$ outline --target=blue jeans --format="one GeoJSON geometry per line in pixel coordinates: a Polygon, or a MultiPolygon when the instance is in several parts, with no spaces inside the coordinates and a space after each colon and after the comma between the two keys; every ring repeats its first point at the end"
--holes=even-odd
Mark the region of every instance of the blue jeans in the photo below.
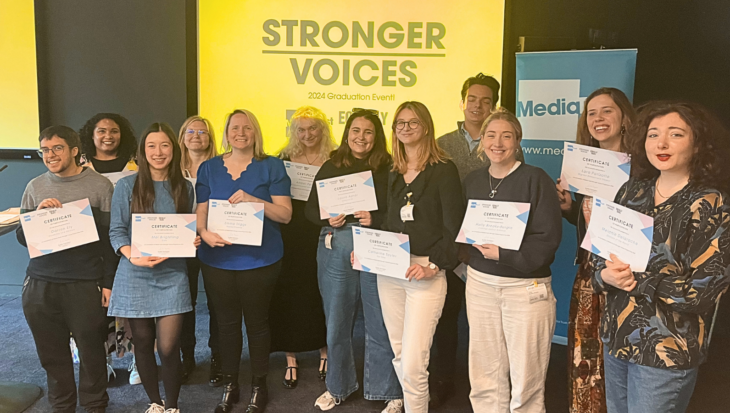
{"type": "Polygon", "coordinates": [[[353,250],[352,227],[357,224],[347,224],[341,228],[324,227],[320,234],[317,256],[319,287],[323,302],[327,326],[328,366],[326,381],[327,390],[335,397],[345,399],[359,388],[356,371],[352,335],[361,296],[361,287],[365,322],[366,336],[364,378],[364,397],[369,400],[386,400],[402,398],[401,388],[392,365],[393,355],[385,328],[377,290],[377,280],[374,275],[353,270],[350,263],[350,255],[353,250]],[[332,233],[331,249],[325,248],[325,239],[328,233],[332,233]]]}
{"type": "Polygon", "coordinates": [[[609,354],[604,346],[604,360],[607,407],[608,413],[685,413],[696,383],[698,368],[683,370],[675,370],[644,366],[619,359],[609,354]]]}

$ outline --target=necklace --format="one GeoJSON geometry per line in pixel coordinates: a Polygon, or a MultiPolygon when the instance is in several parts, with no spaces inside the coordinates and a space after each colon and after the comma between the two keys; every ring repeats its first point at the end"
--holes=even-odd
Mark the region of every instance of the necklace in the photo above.
{"type": "Polygon", "coordinates": [[[659,181],[661,178],[661,177],[657,179],[657,182],[655,188],[657,193],[660,197],[664,199],[668,199],[669,198],[665,196],[660,192],[659,187],[659,181]]]}
{"type": "Polygon", "coordinates": [[[313,161],[310,162],[306,153],[303,153],[308,164],[311,165],[315,162],[316,162],[320,155],[319,154],[315,157],[313,161]]]}
{"type": "Polygon", "coordinates": [[[488,198],[493,199],[497,192],[497,190],[506,177],[501,179],[499,182],[496,186],[497,187],[493,187],[492,182],[492,176],[490,172],[489,177],[490,189],[491,191],[488,198]]]}

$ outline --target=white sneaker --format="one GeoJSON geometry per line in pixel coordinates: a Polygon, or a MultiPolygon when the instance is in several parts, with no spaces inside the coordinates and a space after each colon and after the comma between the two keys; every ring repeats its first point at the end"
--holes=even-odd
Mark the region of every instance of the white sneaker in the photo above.
{"type": "Polygon", "coordinates": [[[180,413],[180,410],[177,408],[176,408],[165,409],[164,413],[180,413]]]}
{"type": "Polygon", "coordinates": [[[153,404],[150,404],[148,409],[144,412],[147,413],[165,413],[165,411],[164,406],[155,403],[151,403],[153,404]]]}
{"type": "MultiPolygon", "coordinates": [[[[131,385],[135,385],[143,383],[139,375],[136,365],[136,361],[133,356],[132,362],[129,367],[128,371],[130,372],[129,378],[129,382],[131,385]]],[[[150,413],[157,413],[157,411],[153,411],[150,413]]],[[[164,413],[164,409],[163,411],[160,411],[160,413],[164,413]]],[[[153,405],[157,405],[155,404],[153,403],[153,405]]],[[[152,408],[152,404],[151,407],[149,408],[152,408]]]]}
{"type": "Polygon", "coordinates": [[[330,392],[328,390],[317,399],[315,403],[315,407],[318,407],[321,411],[326,411],[330,410],[341,403],[341,400],[332,396],[330,392]]]}
{"type": "Polygon", "coordinates": [[[112,365],[112,356],[111,354],[107,354],[106,358],[107,370],[108,381],[110,382],[114,380],[116,377],[116,373],[113,368],[112,365]]]}
{"type": "Polygon", "coordinates": [[[403,399],[395,399],[397,400],[392,400],[388,401],[386,406],[384,410],[383,409],[381,413],[403,413],[404,409],[404,403],[403,399]]]}

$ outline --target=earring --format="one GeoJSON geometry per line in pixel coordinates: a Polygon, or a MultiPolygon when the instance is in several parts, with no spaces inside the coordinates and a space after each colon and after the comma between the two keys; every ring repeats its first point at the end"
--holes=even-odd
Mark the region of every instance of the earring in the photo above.
{"type": "Polygon", "coordinates": [[[621,135],[624,136],[626,132],[626,128],[625,125],[622,125],[620,132],[621,135]]]}

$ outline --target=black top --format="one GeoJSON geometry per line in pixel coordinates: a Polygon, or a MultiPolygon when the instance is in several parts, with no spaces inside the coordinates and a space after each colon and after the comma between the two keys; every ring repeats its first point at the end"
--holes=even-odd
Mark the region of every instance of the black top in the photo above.
{"type": "Polygon", "coordinates": [[[112,160],[99,160],[95,158],[91,157],[90,161],[93,165],[95,171],[101,174],[119,172],[123,170],[129,161],[122,158],[118,157],[112,160]]]}
{"type": "MultiPolygon", "coordinates": [[[[372,221],[371,228],[377,229],[381,227],[385,215],[387,191],[388,173],[391,166],[389,163],[382,166],[377,170],[373,171],[369,164],[364,160],[354,158],[353,164],[349,167],[336,167],[331,160],[326,161],[322,166],[316,175],[306,207],[305,212],[307,219],[313,223],[321,227],[328,226],[330,222],[326,219],[321,219],[319,203],[316,186],[316,181],[372,170],[374,184],[378,207],[378,211],[371,211],[372,221]]],[[[346,215],[346,223],[356,223],[360,220],[351,215],[346,215]]]]}
{"type": "Polygon", "coordinates": [[[561,212],[554,182],[541,168],[522,164],[505,178],[493,199],[489,198],[490,189],[488,168],[483,168],[470,173],[465,180],[465,193],[467,199],[530,203],[530,212],[524,236],[519,250],[507,250],[499,247],[499,261],[485,259],[476,248],[469,248],[470,259],[468,264],[478,271],[492,275],[513,278],[543,278],[551,275],[550,268],[561,240],[562,232],[561,212]]]}
{"type": "Polygon", "coordinates": [[[585,196],[576,192],[572,201],[570,211],[561,211],[563,218],[576,227],[577,245],[576,251],[575,264],[582,260],[582,257],[588,257],[589,253],[580,247],[587,231],[587,227],[585,217],[582,211],[582,206],[585,196]]]}
{"type": "Polygon", "coordinates": [[[388,209],[384,230],[409,234],[411,254],[418,256],[428,256],[430,261],[441,269],[452,270],[458,265],[457,253],[458,247],[455,241],[463,219],[465,209],[458,171],[453,161],[427,165],[424,171],[420,172],[410,184],[406,184],[402,174],[391,171],[388,182],[388,209]],[[412,193],[410,200],[414,206],[413,213],[414,221],[401,221],[401,208],[407,204],[408,193],[412,193]]]}

